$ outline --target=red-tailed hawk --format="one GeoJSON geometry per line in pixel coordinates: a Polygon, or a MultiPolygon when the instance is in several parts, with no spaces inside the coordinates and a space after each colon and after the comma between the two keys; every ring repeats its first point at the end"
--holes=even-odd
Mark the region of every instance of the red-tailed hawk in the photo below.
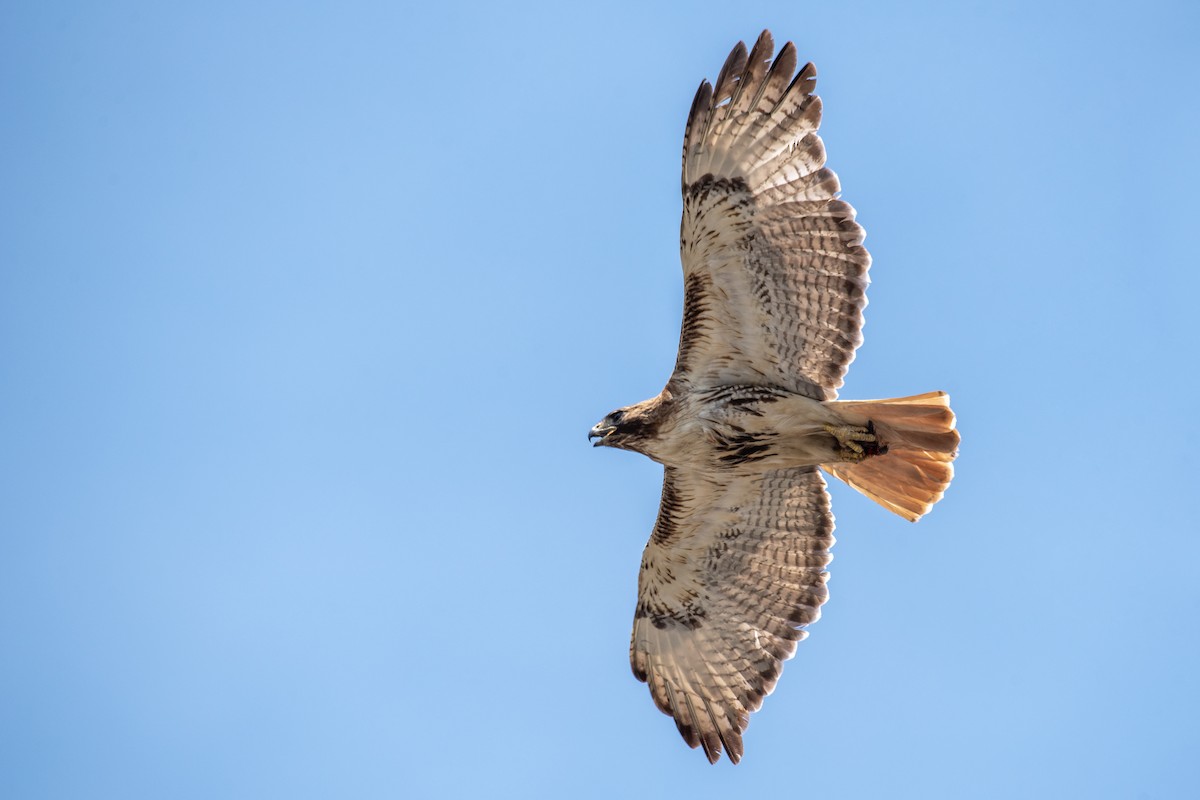
{"type": "Polygon", "coordinates": [[[836,197],[840,188],[817,133],[821,112],[812,63],[796,72],[797,52],[789,41],[772,61],[773,37],[765,30],[749,54],[741,42],[733,49],[714,85],[702,82],[690,110],[683,145],[681,252],[686,296],[676,368],[658,397],[609,413],[588,435],[602,445],[641,452],[665,466],[659,516],[643,555],[631,647],[632,671],[648,685],[657,708],[673,717],[684,740],[717,762],[723,749],[735,764],[743,754],[742,733],[823,605],[834,525],[821,468],[909,521],[929,512],[951,481],[959,439],[946,393],[870,401],[837,401],[837,392],[861,338],[870,260],[852,207],[836,197]]]}

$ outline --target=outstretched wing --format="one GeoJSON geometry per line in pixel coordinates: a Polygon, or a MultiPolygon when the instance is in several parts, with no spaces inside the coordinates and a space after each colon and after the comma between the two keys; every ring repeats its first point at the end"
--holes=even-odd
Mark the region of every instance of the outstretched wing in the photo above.
{"type": "Polygon", "coordinates": [[[816,620],[827,597],[825,568],[831,559],[834,524],[825,483],[815,468],[785,469],[750,477],[711,476],[667,467],[658,519],[643,555],[631,647],[631,663],[637,679],[647,682],[657,707],[674,718],[682,736],[691,747],[702,746],[711,763],[717,761],[723,749],[735,764],[743,753],[741,732],[780,676],[783,661],[790,658],[806,632],[800,629],[816,620]]]}
{"type": "Polygon", "coordinates": [[[797,61],[795,48],[789,41],[772,63],[773,39],[765,30],[748,56],[742,42],[731,52],[714,87],[703,81],[695,97],[686,128],[683,151],[681,251],[685,283],[684,317],[679,352],[672,381],[700,387],[733,383],[774,384],[820,400],[834,399],[861,338],[870,260],[852,206],[836,198],[840,188],[836,175],[825,166],[825,150],[818,131],[822,103],[814,93],[816,69],[809,63],[793,77],[797,61]]]}

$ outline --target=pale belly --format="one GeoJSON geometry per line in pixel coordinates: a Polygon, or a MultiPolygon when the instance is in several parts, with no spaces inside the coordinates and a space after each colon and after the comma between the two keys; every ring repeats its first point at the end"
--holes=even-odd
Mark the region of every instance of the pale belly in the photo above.
{"type": "Polygon", "coordinates": [[[683,404],[673,426],[665,431],[653,457],[663,463],[737,472],[760,472],[775,469],[818,465],[838,461],[839,442],[826,429],[826,425],[844,425],[845,421],[827,404],[800,395],[756,387],[729,387],[723,390],[691,398],[683,404]]]}

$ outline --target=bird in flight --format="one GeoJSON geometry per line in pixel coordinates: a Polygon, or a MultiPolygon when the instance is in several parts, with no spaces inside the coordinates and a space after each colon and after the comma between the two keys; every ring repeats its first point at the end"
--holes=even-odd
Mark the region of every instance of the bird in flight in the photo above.
{"type": "Polygon", "coordinates": [[[716,762],[724,751],[735,764],[743,755],[742,734],[828,597],[826,585],[834,525],[822,469],[907,520],[916,521],[940,499],[951,480],[960,438],[944,391],[884,400],[843,401],[836,396],[861,339],[870,258],[853,207],[838,197],[840,186],[817,132],[822,110],[811,62],[797,71],[797,51],[790,41],[773,58],[773,36],[764,30],[749,53],[742,42],[733,49],[714,83],[702,82],[689,112],[683,143],[681,251],[685,296],[677,362],[659,395],[607,414],[588,434],[595,444],[642,453],[665,466],[659,514],[642,558],[631,646],[631,665],[661,711],[673,717],[686,743],[716,762]]]}

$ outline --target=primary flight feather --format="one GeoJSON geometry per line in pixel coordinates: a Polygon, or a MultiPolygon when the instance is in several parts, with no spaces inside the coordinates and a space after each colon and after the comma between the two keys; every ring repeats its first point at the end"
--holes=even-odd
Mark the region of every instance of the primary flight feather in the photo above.
{"type": "Polygon", "coordinates": [[[631,647],[632,671],[647,684],[658,708],[673,717],[685,741],[715,762],[724,751],[735,764],[743,754],[742,733],[824,604],[834,525],[821,468],[911,522],[928,512],[950,483],[959,437],[945,392],[875,401],[837,401],[837,391],[860,343],[870,262],[853,207],[836,197],[840,189],[817,132],[822,112],[812,63],[796,71],[797,55],[791,41],[773,58],[773,38],[764,30],[750,52],[739,42],[713,84],[701,83],[688,118],[683,144],[681,252],[686,297],[676,367],[659,396],[608,414],[589,434],[596,444],[640,452],[665,465],[660,512],[643,555],[631,647]]]}

